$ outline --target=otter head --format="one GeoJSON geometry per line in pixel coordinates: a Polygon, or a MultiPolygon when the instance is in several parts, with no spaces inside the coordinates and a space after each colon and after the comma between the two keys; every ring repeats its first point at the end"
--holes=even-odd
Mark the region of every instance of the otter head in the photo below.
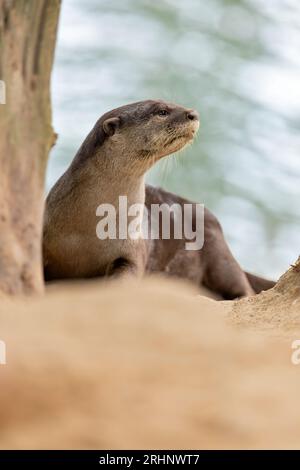
{"type": "Polygon", "coordinates": [[[122,165],[126,165],[127,161],[132,167],[133,161],[135,165],[139,164],[140,169],[146,170],[151,166],[159,159],[175,152],[181,149],[187,144],[192,141],[199,127],[199,116],[197,111],[159,100],[148,100],[127,105],[116,109],[104,115],[98,122],[96,126],[101,135],[101,143],[109,152],[104,152],[111,154],[113,158],[119,158],[122,165]]]}

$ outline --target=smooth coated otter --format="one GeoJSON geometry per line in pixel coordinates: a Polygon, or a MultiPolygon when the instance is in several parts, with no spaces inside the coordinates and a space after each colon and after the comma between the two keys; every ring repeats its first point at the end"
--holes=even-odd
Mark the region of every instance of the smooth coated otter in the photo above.
{"type": "Polygon", "coordinates": [[[158,160],[179,150],[192,141],[199,127],[199,117],[196,111],[159,100],[147,100],[120,107],[105,114],[99,119],[81,146],[70,166],[50,191],[46,201],[43,244],[45,280],[68,278],[83,278],[101,276],[112,276],[129,273],[138,276],[148,272],[160,272],[185,278],[205,286],[225,300],[252,294],[273,286],[272,282],[244,273],[232,255],[225,241],[220,224],[209,211],[205,209],[204,246],[200,251],[185,251],[185,239],[173,239],[166,240],[161,237],[157,240],[133,239],[113,239],[99,240],[96,235],[97,218],[96,209],[102,203],[118,206],[119,195],[127,196],[129,205],[138,203],[150,208],[152,204],[184,204],[190,202],[160,189],[144,185],[144,175],[158,160]]]}

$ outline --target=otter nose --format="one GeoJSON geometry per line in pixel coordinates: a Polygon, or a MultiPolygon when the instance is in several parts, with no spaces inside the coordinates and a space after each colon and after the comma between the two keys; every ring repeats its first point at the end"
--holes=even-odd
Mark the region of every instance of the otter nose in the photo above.
{"type": "Polygon", "coordinates": [[[199,115],[197,111],[195,110],[189,110],[187,113],[187,118],[192,121],[195,120],[199,120],[199,115]]]}

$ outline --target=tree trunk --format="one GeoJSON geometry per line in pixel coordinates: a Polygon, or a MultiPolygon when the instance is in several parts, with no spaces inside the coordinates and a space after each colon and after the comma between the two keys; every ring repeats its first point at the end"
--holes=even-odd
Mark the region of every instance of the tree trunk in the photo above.
{"type": "Polygon", "coordinates": [[[27,293],[43,291],[42,258],[41,245],[45,171],[48,154],[55,141],[55,136],[51,124],[50,80],[60,6],[60,0],[0,0],[0,79],[5,82],[6,92],[6,104],[0,104],[0,291],[8,293],[27,293]]]}

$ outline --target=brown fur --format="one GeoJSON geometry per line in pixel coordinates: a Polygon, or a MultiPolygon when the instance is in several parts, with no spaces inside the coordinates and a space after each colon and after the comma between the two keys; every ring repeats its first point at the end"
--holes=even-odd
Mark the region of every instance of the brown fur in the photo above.
{"type": "MultiPolygon", "coordinates": [[[[161,238],[153,241],[147,264],[147,272],[162,272],[180,278],[187,279],[198,285],[203,285],[215,294],[213,298],[231,299],[244,296],[249,292],[248,287],[249,283],[256,293],[269,289],[274,286],[273,282],[248,273],[244,273],[233,256],[225,240],[220,223],[209,210],[205,208],[204,231],[204,247],[198,251],[185,251],[185,240],[165,240],[161,238]]],[[[159,188],[155,188],[148,185],[146,189],[146,205],[167,203],[170,206],[176,203],[182,206],[192,202],[159,188]]]]}
{"type": "MultiPolygon", "coordinates": [[[[206,209],[205,216],[205,242],[202,250],[190,252],[184,249],[185,240],[164,240],[148,241],[143,239],[133,240],[129,239],[123,240],[115,239],[99,240],[96,235],[97,218],[95,209],[102,203],[109,203],[118,206],[119,195],[127,195],[129,204],[138,203],[149,205],[163,202],[184,204],[188,201],[159,189],[152,188],[144,185],[144,174],[159,159],[179,150],[192,140],[199,126],[199,119],[196,112],[170,103],[148,100],[117,108],[101,117],[83,143],[70,166],[50,192],[46,203],[43,246],[45,273],[46,279],[91,277],[126,274],[141,276],[146,272],[160,272],[185,278],[204,286],[222,298],[230,299],[255,293],[247,277],[233,257],[224,239],[220,225],[214,216],[206,209]]],[[[255,292],[261,290],[256,281],[255,292]]]]}

